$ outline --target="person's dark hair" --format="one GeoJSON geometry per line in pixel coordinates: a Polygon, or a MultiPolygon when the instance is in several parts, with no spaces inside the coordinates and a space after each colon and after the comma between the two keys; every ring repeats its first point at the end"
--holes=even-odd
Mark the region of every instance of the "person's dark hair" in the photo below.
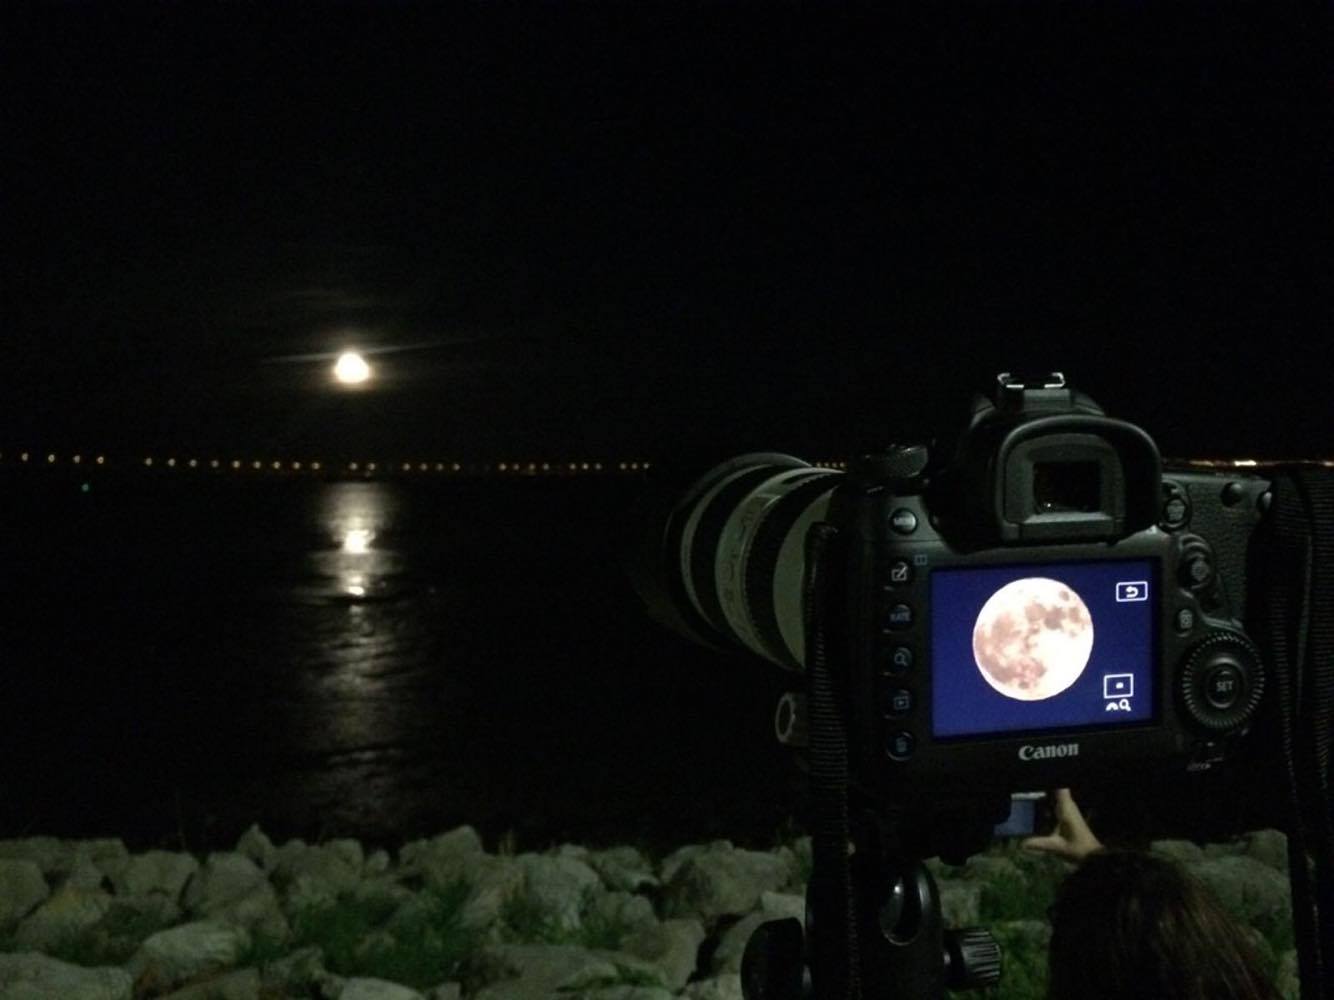
{"type": "Polygon", "coordinates": [[[1209,890],[1172,861],[1146,853],[1123,851],[1100,851],[1089,856],[1063,883],[1052,909],[1048,1000],[1122,1000],[1147,996],[1161,1000],[1279,1000],[1279,995],[1265,974],[1248,930],[1227,913],[1209,890]]]}

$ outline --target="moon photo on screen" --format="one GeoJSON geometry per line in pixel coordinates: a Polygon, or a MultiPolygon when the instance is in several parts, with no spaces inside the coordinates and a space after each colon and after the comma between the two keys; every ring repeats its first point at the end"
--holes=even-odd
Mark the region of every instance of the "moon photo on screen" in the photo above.
{"type": "Polygon", "coordinates": [[[1000,694],[1017,700],[1036,701],[1048,699],[1068,689],[1084,671],[1092,649],[1094,634],[1092,619],[1087,606],[1074,589],[1056,579],[1031,577],[1013,581],[1000,588],[987,600],[977,617],[973,633],[974,658],[983,677],[1000,694]]]}

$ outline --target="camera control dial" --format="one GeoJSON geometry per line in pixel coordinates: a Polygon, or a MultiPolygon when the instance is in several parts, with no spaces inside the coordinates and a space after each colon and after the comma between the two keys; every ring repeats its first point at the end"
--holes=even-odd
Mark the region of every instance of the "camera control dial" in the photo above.
{"type": "Polygon", "coordinates": [[[871,486],[889,486],[903,489],[916,483],[925,471],[930,459],[929,449],[922,444],[912,445],[893,445],[881,452],[865,454],[854,460],[852,471],[855,476],[871,486]]]}
{"type": "Polygon", "coordinates": [[[1237,632],[1216,632],[1194,647],[1179,678],[1179,692],[1188,717],[1204,729],[1219,733],[1234,729],[1249,720],[1257,708],[1264,691],[1264,672],[1257,648],[1247,639],[1237,632]]]}

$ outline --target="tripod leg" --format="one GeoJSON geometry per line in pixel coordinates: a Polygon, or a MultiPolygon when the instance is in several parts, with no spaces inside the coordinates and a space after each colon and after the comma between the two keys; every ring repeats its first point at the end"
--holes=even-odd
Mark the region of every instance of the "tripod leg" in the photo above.
{"type": "Polygon", "coordinates": [[[804,934],[800,920],[794,918],[764,922],[753,933],[747,943],[743,956],[741,970],[742,989],[745,1000],[804,1000],[804,934]]]}

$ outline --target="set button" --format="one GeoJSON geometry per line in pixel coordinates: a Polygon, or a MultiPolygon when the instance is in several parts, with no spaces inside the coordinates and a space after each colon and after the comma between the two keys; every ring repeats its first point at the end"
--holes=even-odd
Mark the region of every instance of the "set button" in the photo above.
{"type": "Polygon", "coordinates": [[[1212,707],[1222,710],[1230,709],[1238,702],[1245,688],[1244,678],[1236,665],[1224,662],[1212,668],[1205,676],[1203,685],[1205,698],[1212,707]]]}

